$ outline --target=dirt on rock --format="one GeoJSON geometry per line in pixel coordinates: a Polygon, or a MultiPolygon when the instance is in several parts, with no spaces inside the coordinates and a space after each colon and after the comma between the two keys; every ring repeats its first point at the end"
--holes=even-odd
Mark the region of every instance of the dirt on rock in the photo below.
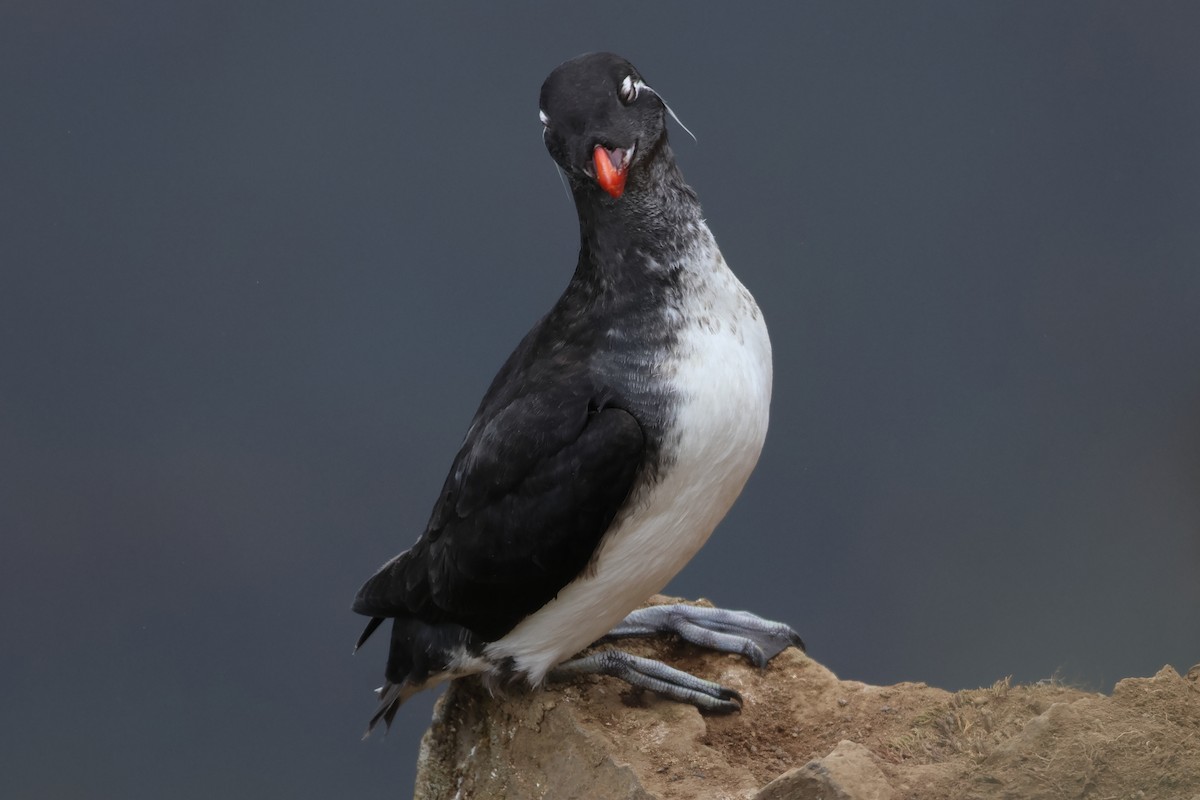
{"type": "Polygon", "coordinates": [[[623,642],[621,646],[739,690],[745,699],[741,713],[703,716],[696,709],[633,690],[615,679],[596,677],[504,697],[490,695],[472,678],[456,681],[437,706],[434,722],[422,744],[415,797],[419,800],[558,798],[801,800],[809,797],[934,800],[1043,799],[1200,800],[1200,664],[1183,677],[1167,666],[1152,677],[1121,680],[1108,696],[1049,682],[1017,686],[1004,679],[989,687],[952,693],[916,682],[880,687],[843,680],[796,649],[788,649],[761,672],[734,655],[708,653],[673,640],[623,642]]]}

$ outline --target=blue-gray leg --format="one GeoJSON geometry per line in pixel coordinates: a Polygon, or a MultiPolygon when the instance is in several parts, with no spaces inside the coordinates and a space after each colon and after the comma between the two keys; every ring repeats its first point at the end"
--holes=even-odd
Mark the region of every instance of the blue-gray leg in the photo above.
{"type": "Polygon", "coordinates": [[[585,674],[601,674],[618,678],[633,686],[649,690],[679,702],[688,703],[704,710],[716,712],[740,711],[742,698],[738,692],[671,667],[658,661],[633,655],[620,650],[606,649],[559,665],[550,674],[551,680],[562,680],[585,674]]]}
{"type": "MultiPolygon", "coordinates": [[[[693,644],[709,649],[743,655],[760,669],[790,645],[804,650],[804,644],[799,635],[787,625],[766,620],[752,613],[680,604],[647,607],[633,611],[600,642],[622,638],[672,633],[693,644]]],[[[741,697],[736,691],[696,677],[653,660],[610,649],[600,651],[559,665],[550,674],[550,679],[559,680],[583,674],[601,674],[616,677],[634,686],[650,690],[674,700],[691,704],[706,711],[727,712],[741,709],[741,697]]]]}
{"type": "Polygon", "coordinates": [[[806,649],[802,639],[792,628],[782,623],[769,621],[748,612],[679,604],[645,607],[632,612],[602,640],[667,633],[672,633],[691,643],[704,648],[743,655],[756,666],[764,668],[769,661],[789,646],[806,649]]]}

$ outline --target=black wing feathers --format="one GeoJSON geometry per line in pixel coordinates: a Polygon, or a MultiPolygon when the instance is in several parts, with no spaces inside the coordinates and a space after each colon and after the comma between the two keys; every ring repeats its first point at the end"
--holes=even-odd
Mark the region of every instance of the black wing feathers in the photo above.
{"type": "Polygon", "coordinates": [[[599,542],[627,498],[644,461],[645,437],[636,419],[627,411],[597,402],[590,388],[573,392],[560,385],[553,390],[518,396],[493,413],[482,410],[458,455],[432,515],[428,529],[415,546],[383,567],[360,591],[353,610],[374,617],[412,617],[430,624],[450,623],[463,626],[487,642],[502,637],[523,618],[543,605],[586,568],[599,542]]]}

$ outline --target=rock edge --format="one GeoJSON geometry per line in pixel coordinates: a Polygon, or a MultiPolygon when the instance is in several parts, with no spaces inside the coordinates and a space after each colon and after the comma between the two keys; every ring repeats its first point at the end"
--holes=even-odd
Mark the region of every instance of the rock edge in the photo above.
{"type": "Polygon", "coordinates": [[[433,722],[422,741],[415,792],[416,800],[520,800],[535,798],[649,800],[712,798],[716,800],[955,800],[1097,798],[1200,799],[1200,664],[1183,676],[1167,665],[1153,677],[1122,679],[1107,696],[1048,682],[1025,686],[1002,680],[990,687],[953,693],[914,682],[881,687],[843,680],[796,649],[786,650],[761,672],[733,655],[707,653],[674,641],[646,641],[625,647],[737,689],[746,700],[741,714],[704,717],[693,708],[634,691],[612,678],[597,678],[494,698],[474,679],[456,680],[436,706],[433,722]]]}

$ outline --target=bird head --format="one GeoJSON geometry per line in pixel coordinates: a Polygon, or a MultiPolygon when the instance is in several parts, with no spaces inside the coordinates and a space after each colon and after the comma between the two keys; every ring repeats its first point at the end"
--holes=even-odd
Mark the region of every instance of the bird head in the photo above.
{"type": "Polygon", "coordinates": [[[666,106],[656,92],[646,85],[638,71],[625,59],[610,53],[590,53],[564,62],[551,73],[541,88],[539,107],[546,145],[550,154],[576,188],[598,187],[615,199],[623,194],[628,176],[651,158],[666,137],[665,116],[666,106]]]}

